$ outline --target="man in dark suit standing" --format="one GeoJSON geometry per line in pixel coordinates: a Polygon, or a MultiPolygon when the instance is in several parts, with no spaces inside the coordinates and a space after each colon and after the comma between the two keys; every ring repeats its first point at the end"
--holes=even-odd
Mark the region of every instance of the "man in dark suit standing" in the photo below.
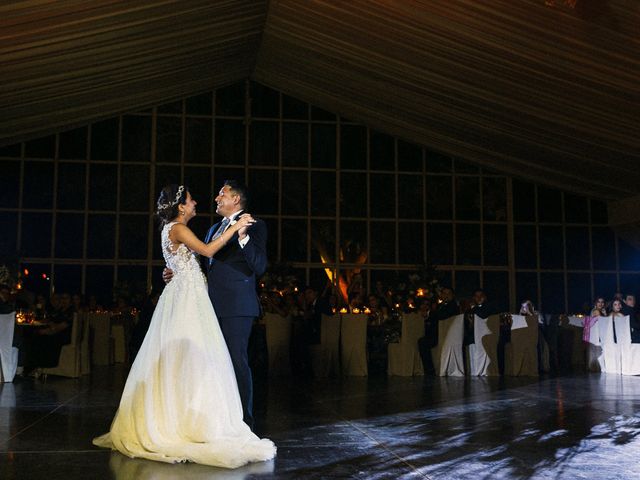
{"type": "Polygon", "coordinates": [[[418,340],[418,347],[423,362],[423,366],[427,374],[433,373],[433,364],[431,358],[431,349],[437,345],[439,332],[439,322],[447,319],[460,313],[459,306],[455,298],[455,291],[451,288],[446,286],[441,288],[438,295],[439,301],[436,310],[430,313],[429,317],[429,321],[425,329],[425,336],[418,340]]]}
{"type": "MultiPolygon", "coordinates": [[[[260,306],[256,288],[256,280],[265,273],[267,265],[267,256],[266,252],[267,230],[266,225],[261,219],[255,219],[255,223],[245,229],[241,229],[222,249],[206,262],[205,269],[207,273],[209,295],[227,345],[236,376],[239,392],[243,406],[244,420],[252,429],[254,425],[253,410],[253,390],[252,375],[248,360],[248,344],[254,321],[260,315],[260,306]]],[[[244,186],[233,180],[226,180],[215,199],[216,211],[223,219],[210,228],[205,238],[205,243],[215,240],[244,213],[248,203],[248,191],[244,186]]],[[[165,280],[170,279],[172,274],[165,269],[165,280]]]]}

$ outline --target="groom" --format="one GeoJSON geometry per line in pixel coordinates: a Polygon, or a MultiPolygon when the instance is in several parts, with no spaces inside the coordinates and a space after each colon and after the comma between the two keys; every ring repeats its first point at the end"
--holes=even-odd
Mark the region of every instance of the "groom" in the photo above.
{"type": "MultiPolygon", "coordinates": [[[[248,361],[248,343],[254,321],[261,311],[256,291],[256,280],[265,272],[267,264],[266,246],[267,234],[266,223],[256,218],[256,222],[247,229],[240,230],[228,243],[211,258],[206,261],[209,295],[214,308],[232,360],[244,413],[244,421],[253,429],[254,424],[253,411],[253,393],[252,376],[248,361]]],[[[205,238],[205,244],[219,237],[244,212],[248,202],[248,191],[244,186],[233,180],[226,180],[215,199],[216,211],[223,219],[210,228],[205,238]]],[[[165,280],[171,276],[165,273],[165,280]]]]}

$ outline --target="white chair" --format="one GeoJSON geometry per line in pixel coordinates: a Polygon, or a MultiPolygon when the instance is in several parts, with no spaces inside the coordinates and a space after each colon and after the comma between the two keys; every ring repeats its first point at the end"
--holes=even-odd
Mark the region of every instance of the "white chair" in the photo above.
{"type": "Polygon", "coordinates": [[[73,317],[71,336],[70,343],[62,346],[57,367],[50,368],[43,368],[43,375],[53,375],[74,378],[78,378],[81,374],[81,362],[82,338],[85,331],[86,315],[76,313],[73,317]]]}
{"type": "Polygon", "coordinates": [[[633,344],[631,340],[630,323],[629,315],[624,317],[615,317],[614,321],[617,343],[618,344],[621,356],[620,364],[621,366],[620,370],[623,375],[640,375],[640,344],[633,344]]]}
{"type": "Polygon", "coordinates": [[[584,371],[585,367],[585,352],[584,331],[584,324],[590,317],[585,317],[569,316],[568,319],[567,325],[563,327],[566,334],[570,336],[571,344],[571,354],[570,363],[574,371],[584,371]]]}
{"type": "Polygon", "coordinates": [[[584,325],[583,339],[586,343],[586,356],[587,370],[591,372],[602,372],[604,368],[604,358],[603,351],[600,339],[599,322],[600,317],[586,317],[584,325]]]}
{"type": "Polygon", "coordinates": [[[126,337],[125,328],[124,324],[115,324],[111,326],[111,332],[110,336],[113,347],[113,363],[126,363],[127,359],[126,337]]]}
{"type": "Polygon", "coordinates": [[[289,353],[290,353],[292,321],[290,317],[286,318],[278,314],[272,313],[266,313],[264,316],[268,357],[268,373],[273,376],[284,375],[288,375],[291,373],[290,359],[289,353]]]}
{"type": "Polygon", "coordinates": [[[420,376],[424,375],[423,365],[421,359],[418,347],[418,341],[425,333],[423,316],[414,312],[403,316],[400,343],[390,343],[388,346],[388,375],[403,376],[420,376]]]}
{"type": "Polygon", "coordinates": [[[512,315],[511,338],[510,342],[505,345],[505,375],[514,376],[538,376],[538,356],[537,352],[538,334],[538,315],[532,316],[512,315]]]}
{"type": "Polygon", "coordinates": [[[620,346],[614,341],[614,323],[612,317],[599,317],[599,320],[597,324],[602,350],[603,359],[602,366],[602,371],[606,373],[610,373],[621,374],[621,361],[620,346]]]}
{"type": "Polygon", "coordinates": [[[320,345],[311,345],[311,358],[314,375],[319,378],[323,378],[340,374],[340,343],[341,321],[342,319],[340,315],[322,315],[321,320],[321,338],[320,345]]]}
{"type": "Polygon", "coordinates": [[[13,381],[16,372],[18,361],[18,349],[13,346],[16,312],[0,315],[0,381],[9,383],[13,381]]]}
{"type": "Polygon", "coordinates": [[[110,349],[111,345],[110,339],[111,335],[111,313],[88,313],[87,318],[89,323],[89,327],[92,334],[91,353],[92,364],[101,366],[110,365],[111,361],[110,349]]]}
{"type": "Polygon", "coordinates": [[[344,314],[341,320],[341,347],[342,373],[346,376],[368,376],[367,354],[366,349],[368,316],[363,314],[344,314]]]}
{"type": "Polygon", "coordinates": [[[467,371],[470,376],[498,376],[499,374],[497,349],[498,345],[500,324],[500,315],[492,315],[485,319],[480,318],[476,315],[474,319],[474,344],[467,345],[467,371]]]}
{"type": "Polygon", "coordinates": [[[438,344],[432,348],[431,353],[436,375],[441,376],[464,376],[463,344],[464,326],[464,315],[457,315],[438,322],[438,344]]]}

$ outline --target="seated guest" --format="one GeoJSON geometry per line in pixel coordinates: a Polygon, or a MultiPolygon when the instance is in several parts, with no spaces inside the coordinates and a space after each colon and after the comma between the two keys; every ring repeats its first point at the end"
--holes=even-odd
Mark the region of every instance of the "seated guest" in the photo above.
{"type": "Polygon", "coordinates": [[[79,294],[74,294],[72,297],[72,302],[75,312],[85,312],[86,308],[83,295],[79,294]]]}
{"type": "Polygon", "coordinates": [[[590,316],[592,317],[607,316],[606,307],[606,302],[604,298],[605,297],[597,297],[594,303],[594,305],[590,312],[590,316]]]}
{"type": "Polygon", "coordinates": [[[430,348],[431,348],[437,344],[437,338],[430,338],[426,335],[433,332],[432,323],[434,321],[431,315],[431,301],[427,298],[419,300],[418,308],[418,314],[424,319],[425,337],[418,340],[419,348],[423,362],[424,371],[426,375],[435,375],[435,370],[430,352],[430,348]],[[429,349],[423,355],[423,350],[429,349]],[[420,345],[422,341],[424,345],[420,345]]]}
{"type": "Polygon", "coordinates": [[[313,287],[307,287],[304,292],[304,323],[307,335],[307,340],[309,344],[316,344],[320,343],[320,339],[321,321],[322,315],[332,315],[332,311],[326,298],[319,297],[318,293],[313,287]]]}
{"type": "Polygon", "coordinates": [[[492,315],[498,312],[489,304],[485,291],[478,287],[473,293],[472,298],[472,304],[465,316],[464,343],[466,345],[475,343],[473,323],[475,315],[483,319],[487,318],[492,315]]]}
{"type": "Polygon", "coordinates": [[[538,315],[538,313],[535,308],[532,301],[528,299],[521,303],[521,307],[519,313],[520,315],[529,316],[538,315]]]}
{"type": "Polygon", "coordinates": [[[437,345],[438,341],[439,321],[443,321],[460,313],[458,304],[455,299],[455,293],[453,289],[449,287],[442,287],[438,294],[439,302],[435,311],[430,312],[429,317],[430,320],[426,326],[425,336],[418,340],[418,345],[424,368],[426,373],[434,367],[431,361],[431,349],[437,345]]]}
{"type": "Polygon", "coordinates": [[[612,301],[610,316],[614,317],[621,316],[619,317],[625,316],[623,312],[623,303],[620,299],[616,299],[612,301]]]}
{"type": "Polygon", "coordinates": [[[389,317],[388,309],[387,309],[386,305],[382,305],[382,303],[377,295],[371,294],[368,298],[368,307],[370,311],[369,318],[369,323],[373,325],[380,325],[386,321],[389,317]]]}
{"type": "Polygon", "coordinates": [[[74,312],[70,295],[66,293],[59,296],[58,305],[58,309],[53,312],[49,318],[49,323],[46,327],[35,329],[32,335],[24,339],[25,355],[25,375],[32,373],[36,369],[57,367],[62,346],[70,343],[74,312]]]}
{"type": "Polygon", "coordinates": [[[282,299],[278,292],[263,292],[260,297],[261,301],[262,308],[264,313],[272,313],[287,317],[287,311],[282,303],[282,299]]]}
{"type": "Polygon", "coordinates": [[[622,301],[622,310],[623,315],[633,317],[635,313],[635,296],[632,294],[626,294],[622,301]]]}

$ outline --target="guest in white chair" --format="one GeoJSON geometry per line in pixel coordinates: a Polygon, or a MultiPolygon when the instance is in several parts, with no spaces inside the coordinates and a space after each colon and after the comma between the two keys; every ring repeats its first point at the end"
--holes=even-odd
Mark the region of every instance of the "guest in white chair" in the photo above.
{"type": "Polygon", "coordinates": [[[442,287],[438,293],[439,301],[435,310],[432,310],[429,316],[429,322],[426,326],[425,332],[425,336],[418,340],[418,345],[423,364],[425,368],[425,372],[428,372],[431,355],[431,349],[438,344],[439,326],[439,322],[443,321],[460,313],[460,309],[455,297],[455,291],[449,287],[442,287]]]}
{"type": "Polygon", "coordinates": [[[602,316],[603,317],[607,316],[606,307],[606,302],[604,297],[598,296],[595,300],[593,307],[590,312],[590,317],[598,317],[602,316]]]}
{"type": "Polygon", "coordinates": [[[473,293],[471,307],[466,311],[465,320],[465,335],[464,344],[467,345],[475,343],[474,334],[474,327],[473,323],[475,315],[483,319],[485,319],[492,315],[498,313],[497,311],[488,301],[486,293],[483,289],[477,288],[473,293]]]}

